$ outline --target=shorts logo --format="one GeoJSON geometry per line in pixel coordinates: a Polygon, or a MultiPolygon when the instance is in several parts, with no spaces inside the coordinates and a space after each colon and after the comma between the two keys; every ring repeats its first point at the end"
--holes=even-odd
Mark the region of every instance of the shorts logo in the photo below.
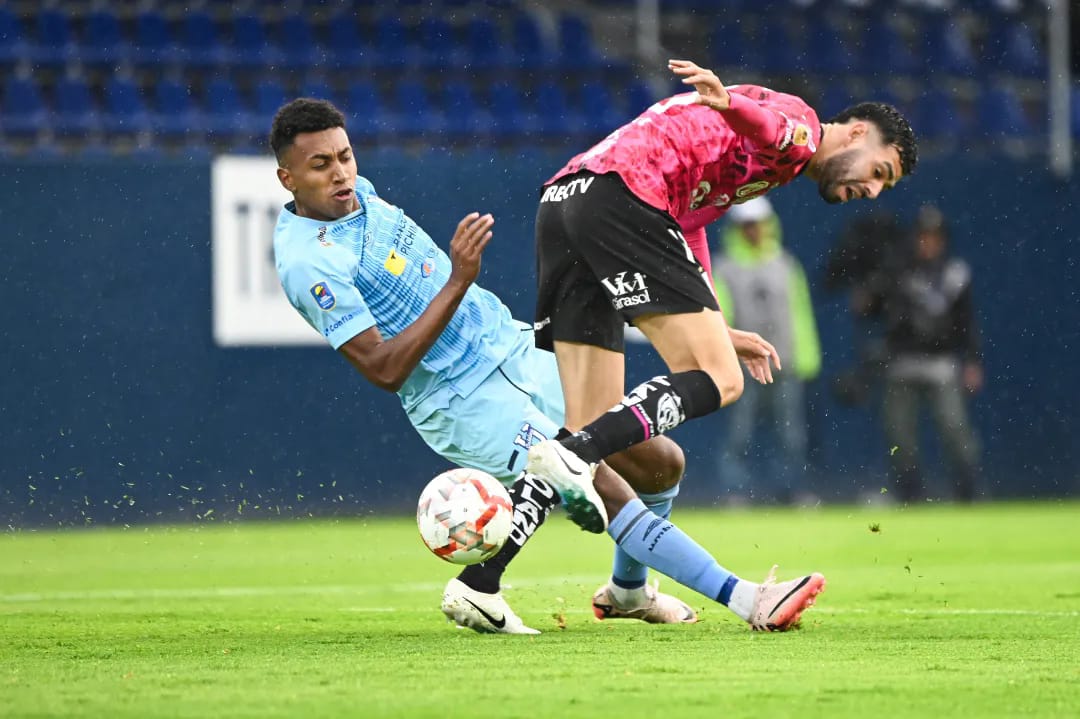
{"type": "Polygon", "coordinates": [[[329,311],[336,305],[336,299],[329,287],[327,282],[321,281],[310,287],[310,292],[320,308],[324,311],[329,311]]]}
{"type": "Polygon", "coordinates": [[[541,203],[548,202],[559,202],[579,193],[582,194],[586,193],[595,179],[594,175],[589,177],[577,178],[565,184],[554,184],[546,187],[540,201],[541,203]]]}
{"type": "Polygon", "coordinates": [[[629,282],[627,278],[628,272],[623,270],[612,278],[606,277],[601,279],[602,283],[614,298],[613,305],[616,310],[648,303],[650,299],[650,294],[643,274],[639,272],[634,272],[629,282]]]}
{"type": "Polygon", "coordinates": [[[401,255],[397,254],[392,248],[384,264],[384,268],[393,275],[398,276],[402,275],[407,265],[407,259],[401,255]]]}
{"type": "Polygon", "coordinates": [[[768,180],[761,180],[740,186],[735,193],[736,198],[743,199],[757,194],[765,190],[769,187],[770,183],[768,180]]]}

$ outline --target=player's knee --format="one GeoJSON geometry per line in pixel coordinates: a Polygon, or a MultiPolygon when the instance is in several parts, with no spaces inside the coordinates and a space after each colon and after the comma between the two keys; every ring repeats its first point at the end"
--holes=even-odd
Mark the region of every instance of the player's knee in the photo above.
{"type": "Polygon", "coordinates": [[[658,435],[645,442],[613,455],[606,460],[627,482],[637,493],[654,494],[662,492],[675,486],[681,481],[685,468],[685,456],[680,446],[666,436],[658,435]]]}
{"type": "Polygon", "coordinates": [[[706,371],[716,386],[720,396],[722,407],[731,404],[741,397],[744,389],[744,377],[740,366],[737,364],[733,367],[719,367],[706,371]]]}

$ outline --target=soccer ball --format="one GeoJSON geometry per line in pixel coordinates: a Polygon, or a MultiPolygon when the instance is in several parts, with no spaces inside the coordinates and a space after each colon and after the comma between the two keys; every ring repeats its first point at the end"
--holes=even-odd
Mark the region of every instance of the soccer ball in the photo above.
{"type": "Polygon", "coordinates": [[[512,524],[513,508],[508,492],[498,480],[483,471],[466,468],[457,468],[442,473],[432,479],[420,495],[417,511],[417,523],[422,540],[435,555],[453,564],[472,565],[487,560],[499,551],[509,536],[512,524]]]}

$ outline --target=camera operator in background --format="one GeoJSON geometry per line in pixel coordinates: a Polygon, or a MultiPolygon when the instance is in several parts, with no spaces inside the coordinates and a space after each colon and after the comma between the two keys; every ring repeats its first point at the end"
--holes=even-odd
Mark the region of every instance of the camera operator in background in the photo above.
{"type": "Polygon", "coordinates": [[[884,294],[904,263],[905,233],[894,213],[886,209],[875,209],[856,218],[845,230],[827,258],[824,273],[824,287],[828,292],[848,291],[848,307],[854,318],[855,348],[855,365],[840,372],[832,380],[832,390],[839,402],[852,406],[869,406],[875,385],[879,382],[887,358],[880,315],[871,311],[874,299],[884,294]]]}
{"type": "Polygon", "coordinates": [[[883,318],[885,347],[883,417],[890,457],[892,477],[901,501],[912,502],[926,498],[927,490],[920,466],[918,445],[920,409],[929,407],[942,446],[951,466],[954,497],[962,502],[974,500],[979,468],[979,446],[969,419],[966,394],[977,392],[984,383],[972,297],[972,271],[965,261],[948,255],[948,231],[941,211],[926,205],[919,212],[906,259],[890,280],[867,285],[862,314],[883,318]]]}

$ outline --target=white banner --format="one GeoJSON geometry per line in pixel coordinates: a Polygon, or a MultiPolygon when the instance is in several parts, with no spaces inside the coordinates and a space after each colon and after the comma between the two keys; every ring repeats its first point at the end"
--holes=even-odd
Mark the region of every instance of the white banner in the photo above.
{"type": "Polygon", "coordinates": [[[213,335],[218,346],[325,345],[325,339],[310,327],[290,305],[281,287],[274,264],[272,245],[273,230],[282,206],[292,198],[276,178],[276,163],[272,158],[221,156],[214,160],[212,168],[212,209],[213,335]]]}

